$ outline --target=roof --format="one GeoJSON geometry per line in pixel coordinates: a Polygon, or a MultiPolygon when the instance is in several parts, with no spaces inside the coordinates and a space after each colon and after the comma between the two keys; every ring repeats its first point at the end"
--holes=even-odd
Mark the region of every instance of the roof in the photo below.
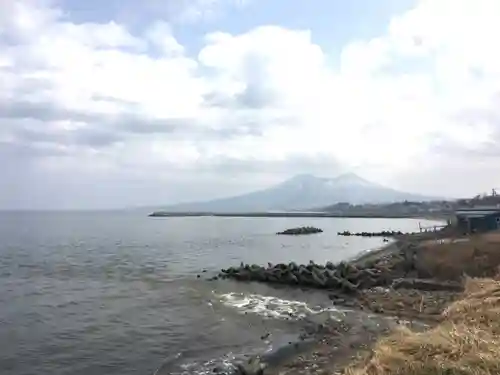
{"type": "Polygon", "coordinates": [[[474,212],[478,211],[485,212],[500,212],[500,206],[477,206],[477,205],[473,207],[463,207],[456,210],[456,212],[474,212]]]}
{"type": "Polygon", "coordinates": [[[497,214],[500,215],[500,209],[497,208],[496,210],[485,210],[479,209],[472,211],[474,210],[459,210],[455,211],[455,215],[458,216],[472,218],[484,217],[497,214]]]}

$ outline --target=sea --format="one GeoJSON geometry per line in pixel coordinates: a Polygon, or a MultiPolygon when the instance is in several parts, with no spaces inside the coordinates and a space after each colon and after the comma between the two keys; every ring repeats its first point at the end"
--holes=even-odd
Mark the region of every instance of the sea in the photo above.
{"type": "Polygon", "coordinates": [[[323,312],[339,313],[324,293],[225,280],[211,281],[206,280],[228,266],[238,266],[240,262],[261,264],[287,262],[305,263],[348,260],[360,253],[383,245],[382,238],[340,237],[338,231],[418,230],[418,225],[433,225],[437,222],[414,219],[290,218],[238,218],[216,217],[154,218],[134,211],[117,212],[0,212],[0,375],[157,375],[206,374],[231,369],[234,363],[249,355],[277,350],[296,336],[304,320],[323,312]],[[276,232],[303,224],[323,228],[323,233],[304,236],[276,236],[276,232]]]}

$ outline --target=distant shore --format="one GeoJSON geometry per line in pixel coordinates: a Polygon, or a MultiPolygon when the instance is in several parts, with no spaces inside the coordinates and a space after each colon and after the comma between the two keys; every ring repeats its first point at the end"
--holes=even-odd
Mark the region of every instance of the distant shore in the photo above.
{"type": "Polygon", "coordinates": [[[289,217],[294,218],[387,218],[391,219],[404,218],[425,219],[432,220],[445,220],[449,217],[446,214],[442,213],[401,214],[379,213],[366,213],[362,214],[354,213],[341,213],[319,212],[232,212],[234,213],[226,212],[172,212],[158,211],[150,214],[149,217],[252,217],[275,218],[285,218],[289,217]]]}

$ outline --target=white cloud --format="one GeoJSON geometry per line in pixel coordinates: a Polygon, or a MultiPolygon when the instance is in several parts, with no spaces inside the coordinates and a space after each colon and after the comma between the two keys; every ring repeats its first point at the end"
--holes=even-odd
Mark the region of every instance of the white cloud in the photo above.
{"type": "Polygon", "coordinates": [[[172,33],[170,25],[163,21],[156,21],[150,28],[147,32],[146,36],[152,44],[158,48],[160,53],[164,55],[171,56],[176,56],[183,55],[185,51],[183,46],[176,40],[172,33]]]}
{"type": "MultiPolygon", "coordinates": [[[[138,178],[156,183],[168,180],[172,187],[167,199],[191,199],[180,191],[174,181],[198,181],[200,187],[210,177],[227,179],[228,172],[241,184],[249,181],[272,182],[297,172],[323,169],[326,176],[342,169],[353,169],[370,178],[412,190],[421,188],[434,193],[433,186],[441,188],[441,182],[418,182],[430,178],[458,184],[461,177],[456,171],[462,169],[470,175],[459,187],[447,187],[450,193],[471,193],[494,180],[484,176],[498,165],[500,156],[491,151],[500,141],[500,54],[495,47],[500,30],[500,4],[496,0],[467,1],[421,1],[412,11],[394,17],[384,34],[369,40],[356,40],[342,48],[338,66],[334,66],[308,30],[291,30],[276,26],[260,26],[239,35],[216,31],[205,36],[199,55],[187,55],[186,48],[178,42],[168,22],[154,22],[144,33],[134,33],[116,22],[75,24],[63,10],[45,2],[10,1],[0,3],[0,149],[4,148],[2,164],[19,164],[19,168],[9,168],[11,179],[16,172],[48,171],[47,178],[70,178],[78,168],[84,178],[138,178]]],[[[210,10],[215,3],[202,1],[192,6],[210,10]]],[[[217,195],[233,191],[226,185],[217,195]]],[[[134,197],[127,197],[123,203],[135,203],[134,197]]],[[[166,199],[167,195],[154,196],[150,199],[166,199]]]]}

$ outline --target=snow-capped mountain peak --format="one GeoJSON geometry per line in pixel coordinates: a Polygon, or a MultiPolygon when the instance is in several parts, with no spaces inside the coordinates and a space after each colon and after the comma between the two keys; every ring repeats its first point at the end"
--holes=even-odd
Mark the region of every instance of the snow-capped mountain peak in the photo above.
{"type": "Polygon", "coordinates": [[[166,210],[177,211],[232,212],[250,212],[276,210],[286,210],[309,209],[317,207],[325,207],[340,202],[346,202],[354,204],[363,203],[382,203],[409,200],[426,200],[433,199],[414,194],[402,192],[373,183],[353,173],[346,173],[333,178],[323,178],[308,174],[300,174],[270,188],[233,197],[201,202],[171,206],[166,210]]]}

